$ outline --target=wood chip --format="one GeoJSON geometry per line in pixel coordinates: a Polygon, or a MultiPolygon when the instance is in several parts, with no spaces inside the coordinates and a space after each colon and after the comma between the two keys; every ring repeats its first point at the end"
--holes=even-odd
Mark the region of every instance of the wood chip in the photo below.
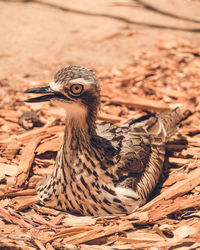
{"type": "Polygon", "coordinates": [[[195,228],[190,226],[185,225],[183,226],[182,226],[176,229],[176,231],[175,229],[173,233],[174,235],[173,239],[169,240],[172,241],[170,242],[177,243],[184,238],[188,237],[188,236],[196,233],[197,231],[198,233],[198,229],[195,228]]]}
{"type": "Polygon", "coordinates": [[[43,206],[34,205],[33,208],[38,212],[42,214],[44,214],[56,216],[60,214],[61,213],[63,212],[61,211],[59,211],[52,208],[50,208],[43,206]]]}
{"type": "Polygon", "coordinates": [[[137,234],[135,235],[132,233],[130,238],[119,237],[119,241],[126,243],[131,243],[142,242],[146,241],[147,242],[155,242],[162,241],[162,242],[166,240],[164,239],[160,236],[155,233],[154,234],[152,233],[142,233],[138,235],[137,234]]]}
{"type": "Polygon", "coordinates": [[[13,199],[12,198],[13,205],[16,211],[21,211],[27,208],[29,208],[33,205],[40,203],[40,199],[36,196],[26,196],[24,197],[17,197],[13,199]]]}
{"type": "Polygon", "coordinates": [[[0,197],[1,198],[9,197],[24,196],[36,195],[37,194],[35,189],[24,189],[26,190],[21,190],[9,191],[5,193],[3,197],[0,197]]]}
{"type": "Polygon", "coordinates": [[[88,225],[95,225],[96,221],[96,219],[88,216],[84,216],[82,217],[78,217],[66,218],[63,220],[63,224],[66,226],[73,226],[88,225]]]}
{"type": "Polygon", "coordinates": [[[41,137],[33,137],[31,141],[27,144],[23,151],[23,153],[20,161],[19,168],[18,172],[16,176],[16,186],[18,186],[18,187],[23,185],[27,179],[32,165],[35,154],[35,150],[39,143],[40,143],[41,139],[41,137]]]}
{"type": "Polygon", "coordinates": [[[164,103],[152,100],[151,100],[140,98],[138,96],[134,96],[131,98],[124,99],[122,98],[113,98],[109,101],[112,103],[115,104],[125,105],[129,107],[132,107],[138,109],[154,111],[165,111],[170,109],[168,105],[164,103]]]}
{"type": "Polygon", "coordinates": [[[157,221],[162,218],[163,218],[168,215],[176,212],[180,212],[180,211],[185,209],[198,207],[199,210],[200,206],[200,196],[195,196],[191,198],[185,197],[180,197],[175,200],[177,201],[173,201],[169,202],[165,201],[161,203],[159,203],[159,206],[149,211],[149,221],[153,222],[157,221]]]}
{"type": "Polygon", "coordinates": [[[22,144],[16,141],[14,141],[8,145],[3,153],[4,157],[7,157],[9,159],[13,159],[16,155],[20,148],[21,145],[22,144]]]}
{"type": "Polygon", "coordinates": [[[15,176],[18,170],[18,166],[13,165],[9,164],[6,164],[0,163],[0,174],[3,175],[11,176],[15,176]]]}
{"type": "Polygon", "coordinates": [[[181,181],[177,183],[169,188],[164,192],[148,203],[141,208],[140,211],[146,211],[148,210],[163,200],[175,199],[175,198],[180,196],[188,192],[198,185],[200,184],[200,168],[197,169],[191,172],[187,179],[181,181]]]}
{"type": "Polygon", "coordinates": [[[24,221],[22,218],[19,218],[14,215],[13,215],[8,211],[7,210],[0,207],[0,217],[4,217],[3,218],[11,223],[17,224],[21,227],[30,229],[32,226],[24,221]]]}
{"type": "Polygon", "coordinates": [[[48,227],[52,229],[59,228],[61,227],[59,226],[58,226],[53,223],[50,223],[52,222],[46,220],[45,218],[38,214],[34,214],[32,217],[33,221],[34,221],[42,225],[48,226],[48,227]]]}
{"type": "Polygon", "coordinates": [[[6,144],[10,143],[14,140],[20,141],[22,144],[26,144],[27,143],[35,136],[43,138],[49,137],[47,136],[56,134],[61,131],[64,131],[64,127],[62,126],[55,126],[51,127],[43,126],[45,127],[35,129],[24,133],[23,134],[10,136],[8,139],[2,140],[1,139],[0,144],[6,144]]]}
{"type": "Polygon", "coordinates": [[[54,247],[49,243],[46,244],[46,249],[49,250],[54,250],[56,248],[52,248],[54,247]]]}
{"type": "MultiPolygon", "coordinates": [[[[65,240],[66,243],[73,244],[79,244],[87,242],[93,240],[110,235],[115,233],[122,232],[129,229],[133,229],[133,225],[129,222],[124,222],[117,225],[109,226],[105,227],[99,226],[94,226],[93,229],[86,232],[80,233],[79,234],[68,237],[65,240]]],[[[57,237],[59,238],[60,236],[65,237],[66,233],[61,233],[63,234],[58,234],[54,237],[48,240],[48,242],[57,237]]]]}
{"type": "Polygon", "coordinates": [[[35,243],[40,250],[46,250],[46,248],[41,241],[37,240],[34,240],[35,243]]]}
{"type": "Polygon", "coordinates": [[[56,136],[53,137],[53,136],[49,138],[43,142],[41,142],[41,144],[37,147],[36,152],[38,155],[46,152],[47,151],[53,151],[57,152],[59,149],[62,143],[63,137],[63,132],[59,133],[57,133],[56,136]]]}
{"type": "Polygon", "coordinates": [[[124,121],[124,119],[118,116],[116,116],[104,113],[100,113],[97,118],[101,121],[105,121],[115,123],[121,122],[123,119],[124,121]]]}

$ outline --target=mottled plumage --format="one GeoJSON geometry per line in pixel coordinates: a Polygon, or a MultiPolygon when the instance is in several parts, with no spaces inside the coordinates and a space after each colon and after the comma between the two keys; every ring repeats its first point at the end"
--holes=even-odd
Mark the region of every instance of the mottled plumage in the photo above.
{"type": "Polygon", "coordinates": [[[62,106],[67,111],[66,120],[66,124],[63,143],[58,153],[54,170],[51,176],[47,177],[44,184],[38,188],[38,194],[42,202],[48,206],[71,212],[78,212],[85,215],[99,215],[123,213],[130,213],[145,203],[157,183],[162,170],[165,154],[165,145],[171,135],[175,133],[182,118],[182,116],[179,108],[155,116],[151,115],[144,116],[139,119],[135,120],[134,119],[119,127],[107,122],[104,122],[96,126],[95,122],[100,101],[99,98],[100,89],[98,81],[92,71],[78,66],[73,66],[61,70],[56,74],[53,82],[48,86],[28,90],[27,93],[40,93],[45,95],[27,100],[31,102],[47,101],[51,100],[62,106]]]}

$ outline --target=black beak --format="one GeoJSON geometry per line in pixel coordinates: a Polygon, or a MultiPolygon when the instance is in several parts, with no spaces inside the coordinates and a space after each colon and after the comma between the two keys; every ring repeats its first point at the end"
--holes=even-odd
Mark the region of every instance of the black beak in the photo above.
{"type": "Polygon", "coordinates": [[[43,87],[32,88],[25,91],[24,93],[41,94],[45,94],[43,95],[35,98],[31,98],[24,101],[26,102],[33,103],[40,102],[44,102],[49,101],[53,99],[61,99],[67,101],[71,100],[69,99],[64,95],[62,93],[53,91],[50,87],[51,86],[41,86],[43,87]]]}

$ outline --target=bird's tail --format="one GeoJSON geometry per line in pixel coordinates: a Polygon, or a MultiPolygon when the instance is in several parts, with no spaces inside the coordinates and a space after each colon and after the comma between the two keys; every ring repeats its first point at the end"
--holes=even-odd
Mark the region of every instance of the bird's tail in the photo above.
{"type": "Polygon", "coordinates": [[[161,113],[157,116],[158,120],[157,124],[155,124],[156,128],[152,127],[151,129],[151,133],[153,129],[157,129],[157,133],[159,137],[162,137],[164,141],[168,141],[172,135],[176,133],[178,129],[180,124],[184,117],[183,113],[179,107],[169,111],[163,112],[161,113]]]}
{"type": "Polygon", "coordinates": [[[177,107],[169,111],[164,112],[160,113],[157,117],[158,118],[158,122],[159,123],[155,124],[155,128],[152,126],[151,130],[150,128],[151,133],[154,128],[155,130],[157,125],[157,133],[161,133],[164,140],[164,141],[168,141],[173,134],[177,131],[182,120],[185,120],[190,114],[194,112],[195,108],[195,100],[191,99],[184,103],[176,105],[177,107]]]}
{"type": "Polygon", "coordinates": [[[129,124],[133,129],[134,133],[144,134],[148,134],[154,138],[159,138],[161,139],[160,144],[167,142],[172,135],[178,130],[180,124],[184,117],[183,113],[179,107],[178,107],[172,110],[163,112],[157,115],[147,115],[135,120],[130,121],[129,124]]]}
{"type": "Polygon", "coordinates": [[[186,119],[191,113],[195,112],[196,101],[194,98],[183,103],[172,105],[171,106],[172,109],[168,111],[163,112],[157,115],[146,115],[137,119],[132,119],[121,125],[121,127],[125,127],[129,126],[135,134],[147,134],[152,136],[156,138],[160,138],[162,142],[163,143],[167,142],[173,134],[175,134],[178,129],[180,124],[181,124],[181,121],[186,119]]]}

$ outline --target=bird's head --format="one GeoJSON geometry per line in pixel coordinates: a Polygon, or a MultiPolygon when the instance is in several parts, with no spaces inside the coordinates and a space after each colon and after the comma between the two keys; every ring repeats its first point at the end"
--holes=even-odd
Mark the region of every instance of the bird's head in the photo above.
{"type": "Polygon", "coordinates": [[[100,88],[98,80],[92,70],[89,70],[80,66],[70,66],[60,70],[55,74],[54,79],[48,86],[39,87],[26,90],[25,93],[42,94],[42,95],[37,97],[26,100],[26,102],[33,103],[50,101],[57,104],[65,109],[66,109],[68,115],[70,115],[73,117],[79,117],[84,115],[85,117],[92,116],[96,119],[97,110],[100,102],[99,98],[100,92],[100,88]]]}

